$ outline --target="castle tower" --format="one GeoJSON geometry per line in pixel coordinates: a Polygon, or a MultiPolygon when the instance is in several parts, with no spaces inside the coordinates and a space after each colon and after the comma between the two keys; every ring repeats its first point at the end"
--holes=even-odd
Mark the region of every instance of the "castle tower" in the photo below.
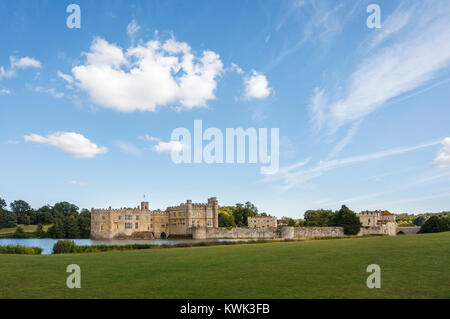
{"type": "Polygon", "coordinates": [[[213,220],[213,227],[217,228],[218,226],[218,202],[216,198],[217,197],[212,197],[208,199],[208,203],[212,206],[213,220]]]}
{"type": "Polygon", "coordinates": [[[149,210],[149,202],[145,201],[141,202],[141,210],[149,210]]]}

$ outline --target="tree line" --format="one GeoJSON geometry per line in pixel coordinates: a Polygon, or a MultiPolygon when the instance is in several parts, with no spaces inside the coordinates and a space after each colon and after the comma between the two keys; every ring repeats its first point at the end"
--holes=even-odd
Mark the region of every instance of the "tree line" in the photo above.
{"type": "Polygon", "coordinates": [[[5,200],[0,198],[0,228],[10,228],[17,227],[15,237],[28,237],[33,236],[42,238],[46,237],[53,238],[89,238],[90,234],[90,226],[91,214],[89,210],[85,209],[80,210],[77,206],[68,202],[61,202],[57,203],[52,206],[46,205],[36,210],[31,207],[28,203],[22,200],[17,200],[10,203],[9,210],[5,200]],[[22,227],[17,225],[37,225],[37,231],[33,234],[25,233],[22,227]],[[44,225],[52,225],[44,232],[44,225]]]}

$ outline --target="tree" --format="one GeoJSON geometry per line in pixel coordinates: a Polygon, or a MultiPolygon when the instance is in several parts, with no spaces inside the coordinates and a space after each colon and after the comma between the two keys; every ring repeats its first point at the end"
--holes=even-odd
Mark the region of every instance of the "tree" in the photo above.
{"type": "Polygon", "coordinates": [[[5,210],[0,210],[0,228],[9,228],[16,227],[17,225],[17,220],[16,215],[12,212],[5,210]]]}
{"type": "Polygon", "coordinates": [[[79,230],[79,236],[83,238],[89,238],[90,236],[90,231],[91,215],[90,211],[86,209],[83,209],[77,219],[78,226],[79,230]]]}
{"type": "Polygon", "coordinates": [[[65,234],[66,238],[78,238],[80,235],[79,226],[78,228],[77,218],[74,216],[69,216],[63,219],[65,234]]]}
{"type": "Polygon", "coordinates": [[[241,204],[236,204],[236,209],[233,213],[234,218],[237,226],[240,227],[244,226],[248,226],[248,217],[256,216],[257,214],[257,209],[254,205],[249,202],[248,201],[245,205],[241,204]]]}
{"type": "Polygon", "coordinates": [[[32,216],[34,216],[31,206],[26,202],[22,200],[16,200],[10,204],[11,210],[16,214],[17,220],[18,223],[28,225],[32,223],[33,221],[32,216]]]}
{"type": "Polygon", "coordinates": [[[341,209],[335,213],[333,219],[332,224],[335,226],[340,226],[344,228],[344,234],[349,235],[356,235],[360,230],[361,224],[359,218],[356,213],[352,211],[344,205],[342,205],[341,209]]]}
{"type": "Polygon", "coordinates": [[[79,209],[76,205],[66,202],[60,202],[55,204],[53,208],[54,214],[55,217],[59,217],[59,218],[71,216],[78,216],[78,213],[79,209]]]}
{"type": "Polygon", "coordinates": [[[427,221],[427,217],[423,216],[419,216],[416,218],[412,220],[414,221],[412,221],[414,225],[418,226],[422,226],[427,221]]]}
{"type": "Polygon", "coordinates": [[[48,205],[47,205],[40,208],[36,211],[36,223],[40,223],[44,225],[52,224],[53,222],[53,215],[52,208],[48,205]]]}
{"type": "Polygon", "coordinates": [[[219,227],[235,227],[236,225],[233,215],[226,212],[220,211],[219,210],[218,217],[218,221],[219,227]]]}
{"type": "Polygon", "coordinates": [[[331,210],[327,210],[322,209],[318,210],[308,210],[304,213],[305,223],[306,226],[316,226],[325,227],[330,225],[334,216],[334,214],[331,210]]]}
{"type": "Polygon", "coordinates": [[[4,210],[7,206],[6,201],[2,198],[0,196],[0,210],[4,210]]]}
{"type": "Polygon", "coordinates": [[[296,223],[294,219],[290,218],[288,218],[288,226],[295,226],[296,223]]]}
{"type": "Polygon", "coordinates": [[[447,231],[449,230],[449,225],[446,219],[436,216],[432,216],[423,224],[420,230],[420,233],[433,233],[447,231]]]}
{"type": "Polygon", "coordinates": [[[49,237],[54,238],[65,238],[65,232],[64,225],[61,219],[60,218],[56,218],[53,225],[47,230],[49,237]]]}

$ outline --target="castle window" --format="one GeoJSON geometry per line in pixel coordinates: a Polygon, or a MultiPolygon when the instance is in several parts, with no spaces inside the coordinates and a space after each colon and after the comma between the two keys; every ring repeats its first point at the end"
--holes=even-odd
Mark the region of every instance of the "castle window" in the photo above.
{"type": "Polygon", "coordinates": [[[211,220],[208,220],[207,222],[207,226],[211,226],[211,220]]]}
{"type": "Polygon", "coordinates": [[[105,229],[104,228],[102,224],[101,226],[101,230],[105,229]]]}
{"type": "Polygon", "coordinates": [[[116,229],[120,228],[119,227],[118,223],[117,225],[116,223],[116,229]]]}
{"type": "Polygon", "coordinates": [[[135,219],[138,220],[139,220],[140,216],[138,215],[136,215],[135,219]]]}
{"type": "Polygon", "coordinates": [[[105,216],[103,215],[102,214],[102,219],[105,220],[105,216]]]}
{"type": "Polygon", "coordinates": [[[132,215],[125,215],[125,220],[132,220],[132,215]]]}
{"type": "Polygon", "coordinates": [[[139,225],[136,221],[135,225],[135,229],[138,229],[139,227],[139,225]]]}
{"type": "Polygon", "coordinates": [[[196,221],[192,220],[192,226],[195,226],[195,222],[196,221]]]}
{"type": "Polygon", "coordinates": [[[207,217],[211,217],[212,215],[212,213],[211,212],[207,212],[207,217]]]}
{"type": "Polygon", "coordinates": [[[197,221],[197,226],[200,226],[200,221],[197,221]]]}
{"type": "Polygon", "coordinates": [[[125,229],[132,229],[132,223],[126,222],[125,225],[125,229]]]}
{"type": "Polygon", "coordinates": [[[121,216],[118,216],[118,219],[121,220],[121,216]]]}

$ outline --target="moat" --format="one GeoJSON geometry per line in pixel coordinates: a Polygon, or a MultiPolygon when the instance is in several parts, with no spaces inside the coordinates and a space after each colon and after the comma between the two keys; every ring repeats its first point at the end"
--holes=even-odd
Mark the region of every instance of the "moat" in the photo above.
{"type": "MultiPolygon", "coordinates": [[[[178,239],[156,240],[102,240],[80,239],[72,239],[76,244],[81,246],[100,245],[116,245],[137,244],[172,245],[180,243],[192,242],[223,241],[239,241],[252,240],[250,239],[227,239],[205,240],[182,239],[178,239]]],[[[7,238],[2,238],[0,241],[0,246],[14,246],[19,245],[31,247],[31,246],[43,248],[42,254],[51,254],[52,252],[53,246],[59,239],[41,238],[29,238],[25,239],[7,238]]]]}

